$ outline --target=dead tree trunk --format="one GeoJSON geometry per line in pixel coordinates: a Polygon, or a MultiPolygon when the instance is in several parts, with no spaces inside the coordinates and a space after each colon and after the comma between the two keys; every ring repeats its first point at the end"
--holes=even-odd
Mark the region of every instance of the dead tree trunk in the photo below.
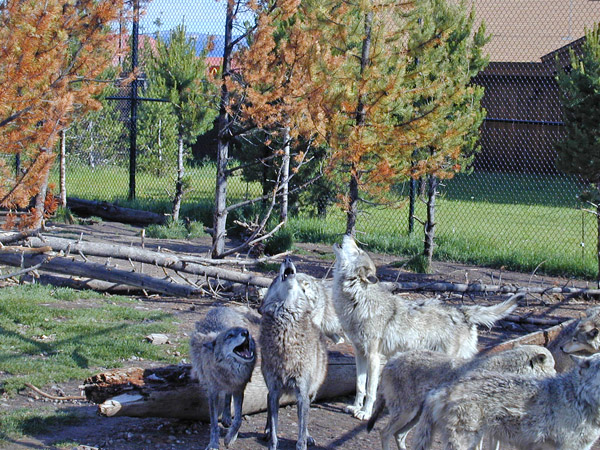
{"type": "Polygon", "coordinates": [[[204,292],[195,288],[174,283],[142,274],[122,270],[96,263],[75,261],[69,258],[39,254],[28,254],[13,252],[0,252],[0,264],[25,268],[39,266],[39,271],[48,271],[68,275],[101,280],[119,284],[129,285],[150,291],[172,296],[189,297],[200,295],[204,292]]]}
{"type": "Polygon", "coordinates": [[[67,201],[68,206],[73,213],[86,217],[91,216],[97,216],[107,220],[115,221],[132,224],[146,225],[153,224],[165,224],[167,216],[162,214],[158,214],[153,212],[137,210],[118,206],[114,204],[102,201],[97,201],[85,200],[77,198],[69,197],[67,201]]]}
{"type": "Polygon", "coordinates": [[[285,223],[287,222],[289,202],[289,175],[290,153],[290,128],[285,126],[283,136],[284,145],[283,150],[284,152],[282,164],[283,164],[282,175],[282,187],[281,210],[281,222],[285,223]]]}

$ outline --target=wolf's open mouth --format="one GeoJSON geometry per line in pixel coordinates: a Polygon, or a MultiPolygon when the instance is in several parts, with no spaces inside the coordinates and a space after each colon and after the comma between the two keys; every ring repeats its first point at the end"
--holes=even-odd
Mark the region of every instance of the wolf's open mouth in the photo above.
{"type": "Polygon", "coordinates": [[[295,271],[293,267],[286,267],[282,275],[282,280],[284,281],[286,280],[288,276],[296,274],[295,273],[295,271]]]}
{"type": "Polygon", "coordinates": [[[249,343],[250,343],[249,339],[245,339],[245,341],[240,345],[234,348],[233,352],[244,359],[250,360],[254,358],[254,353],[250,347],[249,343]]]}

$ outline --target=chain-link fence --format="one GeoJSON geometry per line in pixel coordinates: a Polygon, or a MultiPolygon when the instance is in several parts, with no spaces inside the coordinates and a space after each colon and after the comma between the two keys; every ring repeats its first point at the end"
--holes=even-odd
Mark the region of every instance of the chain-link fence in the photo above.
{"type": "MultiPolygon", "coordinates": [[[[492,40],[484,47],[490,58],[490,65],[476,77],[474,82],[486,88],[482,103],[488,113],[481,130],[481,151],[474,160],[472,173],[459,175],[443,182],[437,207],[437,257],[531,270],[535,269],[589,276],[595,275],[597,230],[595,218],[578,199],[583,181],[556,170],[554,144],[564,136],[564,127],[555,75],[557,58],[567,65],[570,49],[580,49],[585,30],[600,20],[600,2],[591,0],[471,0],[477,19],[484,21],[492,40]]],[[[132,147],[132,115],[131,88],[115,88],[107,93],[104,109],[77,120],[67,131],[67,193],[71,196],[121,202],[134,196],[133,206],[168,211],[176,178],[177,127],[166,105],[152,96],[151,81],[142,70],[138,85],[136,137],[132,147]],[[132,192],[131,152],[134,148],[136,159],[135,185],[132,192]]],[[[182,25],[205,59],[209,72],[219,71],[222,62],[226,1],[202,0],[181,3],[170,0],[143,2],[139,25],[139,57],[143,64],[145,52],[156,47],[157,37],[168,40],[170,31],[182,25]]],[[[409,233],[408,182],[395,190],[404,208],[369,208],[358,220],[357,228],[374,248],[415,254],[422,245],[423,231],[409,233]]],[[[184,201],[184,214],[199,219],[210,215],[214,201],[216,170],[216,133],[213,129],[200,136],[195,143],[185,143],[188,150],[185,169],[189,186],[184,201]]],[[[311,192],[299,195],[290,225],[299,239],[336,240],[344,230],[344,214],[331,204],[338,193],[329,185],[316,184],[311,192]]],[[[234,173],[229,182],[230,198],[246,198],[262,193],[261,184],[234,173]]],[[[253,20],[252,14],[242,11],[237,18],[233,34],[238,37],[253,20]]],[[[131,25],[126,23],[122,28],[123,40],[131,40],[131,25]]],[[[424,206],[417,200],[415,216],[424,219],[424,206]]],[[[131,55],[122,62],[126,69],[132,66],[131,55]]],[[[416,197],[423,197],[424,186],[422,182],[416,197]]]]}

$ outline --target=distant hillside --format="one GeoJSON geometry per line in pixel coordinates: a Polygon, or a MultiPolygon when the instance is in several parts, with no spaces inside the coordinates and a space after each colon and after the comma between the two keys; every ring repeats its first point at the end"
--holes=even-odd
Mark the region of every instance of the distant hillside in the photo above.
{"type": "MultiPolygon", "coordinates": [[[[224,36],[220,35],[212,35],[202,33],[189,32],[185,35],[196,40],[196,48],[197,54],[201,53],[205,47],[207,43],[209,38],[212,36],[213,40],[213,48],[208,54],[209,57],[222,57],[224,50],[224,36]]],[[[169,31],[161,31],[160,34],[161,38],[168,41],[169,35],[169,31]]],[[[157,33],[147,33],[145,34],[151,37],[155,37],[157,33]]],[[[232,39],[236,39],[235,35],[232,39]]]]}

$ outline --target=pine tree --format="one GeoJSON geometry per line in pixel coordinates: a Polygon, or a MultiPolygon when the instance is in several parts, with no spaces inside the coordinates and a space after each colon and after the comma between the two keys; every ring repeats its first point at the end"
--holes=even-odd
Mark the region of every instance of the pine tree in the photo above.
{"type": "MultiPolygon", "coordinates": [[[[557,161],[557,166],[560,170],[583,177],[590,186],[580,197],[595,206],[599,232],[600,230],[600,129],[598,125],[600,121],[600,27],[597,25],[586,31],[582,52],[580,56],[571,50],[571,64],[567,71],[558,68],[557,81],[560,89],[566,134],[564,139],[555,146],[558,154],[557,161]]],[[[598,282],[600,286],[600,232],[597,245],[598,263],[598,282]]]]}
{"type": "Polygon", "coordinates": [[[24,173],[14,177],[5,167],[0,182],[0,206],[11,209],[28,206],[31,197],[36,197],[35,207],[22,226],[39,227],[42,223],[49,171],[55,157],[53,149],[61,130],[67,126],[74,110],[97,109],[102,105],[93,97],[102,90],[103,84],[94,81],[110,66],[118,48],[118,37],[110,28],[118,19],[123,6],[122,0],[82,0],[77,2],[6,0],[0,6],[0,145],[5,153],[20,155],[24,173]]]}
{"type": "Polygon", "coordinates": [[[314,78],[313,124],[332,149],[330,170],[346,176],[349,189],[342,199],[347,213],[347,233],[354,234],[360,202],[364,200],[382,200],[389,187],[406,177],[433,174],[439,177],[448,177],[460,168],[461,154],[482,116],[476,98],[481,93],[479,89],[465,86],[481,67],[469,66],[470,60],[480,56],[480,47],[485,40],[481,30],[472,38],[473,17],[466,16],[462,8],[448,5],[443,0],[416,0],[409,2],[374,2],[342,3],[330,1],[307,2],[306,10],[312,24],[311,35],[317,36],[321,46],[313,56],[311,68],[314,78]],[[426,157],[418,150],[419,159],[415,161],[415,149],[427,149],[426,157]],[[325,45],[330,45],[329,51],[322,51],[325,45]]]}
{"type": "Polygon", "coordinates": [[[184,163],[186,146],[193,144],[199,136],[210,129],[216,116],[215,101],[216,91],[216,85],[210,80],[205,60],[209,50],[208,45],[201,54],[197,56],[195,41],[187,37],[185,27],[181,25],[170,32],[169,38],[165,40],[157,36],[156,52],[150,52],[146,66],[147,74],[150,85],[149,93],[160,98],[165,98],[170,101],[171,111],[176,118],[177,134],[177,173],[172,212],[173,221],[179,220],[179,212],[185,188],[184,171],[184,163]]]}

